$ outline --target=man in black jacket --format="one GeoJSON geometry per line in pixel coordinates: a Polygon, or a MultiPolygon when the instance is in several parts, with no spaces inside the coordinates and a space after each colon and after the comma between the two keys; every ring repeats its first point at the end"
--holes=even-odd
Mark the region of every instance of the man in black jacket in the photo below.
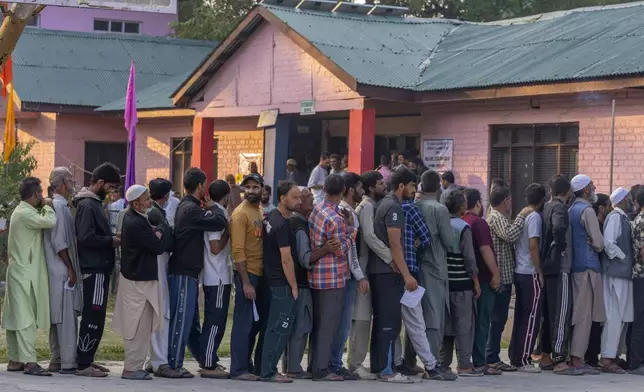
{"type": "MultiPolygon", "coordinates": [[[[125,360],[122,378],[137,380],[152,380],[150,376],[143,368],[144,362],[150,347],[152,332],[161,329],[164,316],[164,301],[159,289],[157,259],[170,245],[172,233],[168,225],[163,223],[153,228],[147,218],[147,212],[152,203],[149,192],[142,185],[133,185],[126,191],[126,199],[130,205],[123,219],[121,273],[119,278],[120,282],[114,311],[113,328],[124,338],[125,360]]],[[[181,376],[180,372],[167,369],[177,378],[181,376]]]]}
{"type": "Polygon", "coordinates": [[[570,181],[564,175],[556,175],[550,181],[552,199],[546,206],[543,213],[543,223],[541,245],[541,267],[544,278],[544,286],[542,290],[543,315],[541,329],[540,341],[542,356],[540,367],[544,370],[553,370],[555,374],[570,375],[582,374],[579,370],[566,364],[570,340],[572,309],[572,290],[570,278],[571,264],[572,260],[566,251],[570,235],[569,226],[568,202],[572,196],[570,181]]]}
{"type": "Polygon", "coordinates": [[[109,284],[111,273],[114,267],[115,257],[114,249],[120,245],[120,236],[112,234],[109,222],[105,215],[103,201],[106,195],[118,188],[120,181],[120,174],[118,168],[110,163],[103,163],[94,170],[91,177],[91,185],[78,193],[75,199],[76,212],[75,224],[80,265],[83,281],[83,308],[80,326],[77,353],[78,365],[76,375],[90,377],[105,377],[109,371],[107,368],[94,364],[94,358],[102,337],[105,323],[107,300],[109,292],[109,284]]]}
{"type": "Polygon", "coordinates": [[[194,357],[201,362],[200,345],[200,329],[198,305],[198,289],[199,277],[204,265],[204,233],[221,231],[227,228],[227,221],[223,215],[215,213],[215,204],[208,196],[206,185],[206,175],[200,168],[189,168],[184,175],[184,187],[187,193],[178,206],[175,217],[174,238],[174,251],[169,262],[170,314],[169,354],[168,362],[172,369],[177,369],[183,374],[183,378],[190,378],[195,377],[183,367],[183,362],[186,344],[194,357]],[[202,201],[205,208],[201,208],[202,201]]]}

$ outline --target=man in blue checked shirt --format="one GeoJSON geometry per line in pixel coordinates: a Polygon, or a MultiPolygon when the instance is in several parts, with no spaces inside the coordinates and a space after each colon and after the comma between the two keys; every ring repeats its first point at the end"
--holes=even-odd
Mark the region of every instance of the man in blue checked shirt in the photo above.
{"type": "MultiPolygon", "coordinates": [[[[421,301],[413,309],[402,304],[402,317],[405,328],[405,352],[406,360],[405,365],[410,368],[414,368],[416,354],[420,358],[424,366],[423,379],[446,381],[453,381],[457,379],[456,375],[450,372],[444,371],[436,367],[437,362],[432,352],[426,333],[426,328],[421,301]]],[[[404,200],[402,206],[405,216],[404,239],[404,249],[405,261],[412,276],[418,280],[418,271],[417,254],[430,246],[430,232],[417,206],[411,200],[404,200]]]]}

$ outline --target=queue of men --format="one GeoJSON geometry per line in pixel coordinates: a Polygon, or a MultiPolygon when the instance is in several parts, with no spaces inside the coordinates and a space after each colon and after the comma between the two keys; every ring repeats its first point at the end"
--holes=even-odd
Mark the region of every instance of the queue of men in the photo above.
{"type": "Polygon", "coordinates": [[[128,207],[120,213],[115,233],[103,211],[102,202],[120,184],[120,173],[113,164],[103,164],[93,171],[90,184],[75,195],[71,171],[56,167],[49,178],[54,198],[43,198],[40,179],[28,177],[20,185],[20,203],[11,218],[9,229],[9,263],[3,324],[7,332],[9,371],[48,377],[54,372],[104,378],[110,370],[93,361],[103,335],[115,248],[121,248],[121,267],[112,324],[125,343],[124,379],[191,378],[195,375],[183,366],[186,347],[198,362],[202,378],[289,383],[298,378],[319,381],[372,380],[400,384],[414,383],[410,376],[421,374],[423,379],[444,381],[514,372],[539,373],[546,370],[561,375],[644,373],[644,296],[644,214],[644,190],[632,195],[622,187],[600,198],[590,177],[580,174],[570,180],[559,174],[549,181],[550,197],[542,184],[530,184],[525,190],[526,207],[513,218],[511,188],[501,180],[492,181],[486,218],[480,191],[455,185],[454,174],[425,171],[420,176],[403,165],[389,172],[387,184],[381,171],[328,173],[330,155],[323,153],[305,188],[290,180],[278,182],[276,206],[270,205],[271,191],[256,170],[242,180],[244,198],[230,214],[231,185],[222,179],[209,183],[203,170],[191,167],[183,177],[184,197],[168,217],[172,186],[166,179],[153,179],[148,186],[132,185],[124,192],[128,207]],[[233,289],[234,293],[230,370],[223,367],[217,354],[223,338],[233,289]],[[36,362],[36,330],[50,329],[51,362],[47,370],[36,362]],[[502,333],[507,321],[513,290],[515,294],[514,317],[508,364],[500,358],[502,333]],[[201,321],[198,298],[200,286],[204,297],[204,317],[201,321]],[[634,199],[641,211],[630,220],[634,199]],[[538,336],[540,357],[532,355],[538,336]],[[69,199],[77,211],[72,217],[69,199]],[[303,363],[308,341],[308,361],[303,363]],[[347,362],[342,356],[348,344],[347,362]]]}

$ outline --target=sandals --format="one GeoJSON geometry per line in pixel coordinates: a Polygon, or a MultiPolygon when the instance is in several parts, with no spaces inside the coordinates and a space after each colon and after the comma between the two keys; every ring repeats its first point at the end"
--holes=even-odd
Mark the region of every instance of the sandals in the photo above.
{"type": "Polygon", "coordinates": [[[104,373],[109,373],[110,371],[110,369],[104,366],[100,365],[96,363],[93,363],[89,366],[95,369],[99,370],[104,373]]]}
{"type": "Polygon", "coordinates": [[[288,377],[278,373],[277,374],[270,378],[264,379],[259,379],[264,382],[279,383],[283,384],[286,383],[292,383],[294,379],[288,378],[288,377]]]}
{"type": "Polygon", "coordinates": [[[617,363],[603,364],[600,363],[600,370],[605,373],[614,374],[626,374],[626,371],[620,367],[617,363]]]}
{"type": "Polygon", "coordinates": [[[488,364],[488,366],[496,370],[499,370],[503,372],[516,372],[517,368],[509,364],[502,362],[504,361],[500,361],[494,364],[488,364]]]}
{"type": "Polygon", "coordinates": [[[247,372],[230,378],[233,380],[242,381],[258,381],[259,379],[259,377],[251,373],[247,372]]]}
{"type": "Polygon", "coordinates": [[[29,367],[25,366],[25,371],[24,369],[23,374],[27,375],[36,376],[52,376],[52,373],[51,373],[37,364],[33,364],[29,367]]]}
{"type": "Polygon", "coordinates": [[[495,376],[502,375],[503,371],[492,367],[488,365],[486,365],[480,369],[474,369],[477,371],[482,371],[482,373],[486,376],[495,376]]]}
{"type": "Polygon", "coordinates": [[[7,371],[10,372],[20,372],[25,370],[25,364],[20,362],[10,361],[9,362],[7,366],[7,371]]]}
{"type": "Polygon", "coordinates": [[[144,370],[138,370],[128,375],[123,374],[121,377],[122,379],[131,380],[137,380],[141,381],[145,380],[146,381],[154,379],[144,370]]]}
{"type": "Polygon", "coordinates": [[[559,375],[575,376],[579,376],[584,374],[584,371],[581,370],[574,367],[568,366],[567,367],[560,369],[554,369],[553,372],[554,374],[559,375]]]}
{"type": "Polygon", "coordinates": [[[107,377],[108,373],[100,371],[100,370],[94,367],[90,366],[86,368],[81,370],[82,369],[77,369],[75,373],[76,376],[87,377],[98,378],[107,377]]]}
{"type": "Polygon", "coordinates": [[[165,364],[160,366],[159,366],[156,371],[153,372],[154,376],[162,378],[167,378],[174,379],[183,378],[183,373],[179,370],[172,369],[169,365],[165,364]]]}
{"type": "Polygon", "coordinates": [[[458,370],[457,374],[458,374],[459,377],[480,377],[484,376],[484,372],[482,371],[478,371],[474,369],[470,369],[472,370],[464,371],[458,370]]]}

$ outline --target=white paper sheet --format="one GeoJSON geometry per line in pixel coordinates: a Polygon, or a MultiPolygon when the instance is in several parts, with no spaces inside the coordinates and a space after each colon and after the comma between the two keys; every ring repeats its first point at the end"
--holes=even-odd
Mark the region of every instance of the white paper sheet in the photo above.
{"type": "Polygon", "coordinates": [[[401,299],[400,303],[410,308],[415,308],[420,302],[425,292],[425,288],[419,286],[415,291],[405,291],[401,299]]]}
{"type": "Polygon", "coordinates": [[[6,228],[7,219],[3,218],[0,218],[0,230],[5,230],[6,228]]]}
{"type": "Polygon", "coordinates": [[[259,316],[256,305],[255,301],[253,301],[253,309],[254,321],[258,321],[259,320],[259,316]]]}

